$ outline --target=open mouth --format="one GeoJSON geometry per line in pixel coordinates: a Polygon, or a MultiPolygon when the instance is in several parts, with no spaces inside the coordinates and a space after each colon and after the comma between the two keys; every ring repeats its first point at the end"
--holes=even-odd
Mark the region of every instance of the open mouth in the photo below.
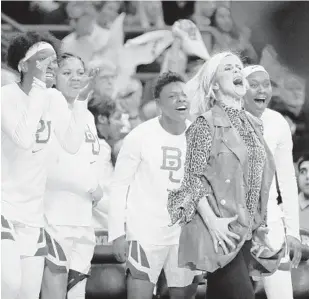
{"type": "Polygon", "coordinates": [[[234,77],[233,84],[236,86],[243,86],[244,82],[243,83],[243,78],[241,77],[236,77],[235,79],[234,77]]]}
{"type": "Polygon", "coordinates": [[[45,79],[54,79],[55,77],[54,73],[49,73],[47,72],[45,77],[47,78],[45,79]]]}
{"type": "Polygon", "coordinates": [[[176,110],[182,112],[183,111],[187,111],[187,107],[185,106],[179,106],[181,107],[177,107],[176,110]]]}
{"type": "Polygon", "coordinates": [[[257,97],[259,98],[255,98],[254,101],[259,104],[264,104],[266,100],[266,97],[257,97]]]}

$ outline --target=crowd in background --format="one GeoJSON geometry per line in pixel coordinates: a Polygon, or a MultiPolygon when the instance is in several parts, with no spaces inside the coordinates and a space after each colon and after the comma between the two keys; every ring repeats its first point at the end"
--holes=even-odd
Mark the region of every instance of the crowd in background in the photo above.
{"type": "MultiPolygon", "coordinates": [[[[273,97],[269,108],[279,111],[286,119],[290,125],[294,143],[294,162],[305,152],[308,136],[309,118],[303,108],[306,96],[305,81],[277,61],[276,54],[271,45],[266,45],[261,55],[257,54],[250,41],[250,28],[240,27],[234,22],[230,7],[230,1],[95,1],[89,2],[45,1],[15,2],[2,2],[2,11],[21,23],[28,24],[69,24],[74,30],[62,39],[60,47],[62,51],[79,56],[85,62],[88,69],[97,67],[101,70],[96,82],[92,98],[88,106],[96,117],[98,134],[108,142],[112,150],[112,161],[115,162],[124,136],[133,128],[142,122],[160,114],[153,96],[153,88],[157,75],[142,81],[136,76],[138,71],[148,70],[161,73],[167,70],[174,71],[190,80],[209,55],[228,49],[240,54],[245,64],[259,63],[266,67],[271,76],[273,88],[273,97]],[[201,31],[202,51],[187,51],[184,45],[172,40],[167,32],[173,30],[173,24],[180,19],[190,19],[201,31]],[[142,28],[146,33],[127,41],[124,32],[131,28],[142,28]],[[16,13],[18,7],[29,11],[25,14],[16,13]],[[158,35],[149,36],[146,32],[162,32],[158,35]],[[104,115],[104,121],[98,121],[97,115],[104,115]]],[[[12,79],[3,72],[2,85],[12,79]]]]}
{"type": "MultiPolygon", "coordinates": [[[[108,97],[105,84],[111,84],[110,76],[114,67],[114,75],[124,72],[123,63],[116,57],[111,57],[109,52],[116,51],[123,47],[125,38],[123,31],[134,28],[141,28],[145,31],[161,29],[169,29],[178,19],[191,19],[201,31],[204,44],[209,54],[211,54],[228,49],[240,53],[245,63],[260,63],[266,66],[271,75],[274,89],[274,94],[270,107],[282,113],[291,126],[294,144],[294,160],[297,161],[301,154],[305,150],[304,146],[308,141],[308,134],[309,118],[306,112],[302,109],[305,102],[305,81],[280,65],[271,46],[267,45],[261,55],[257,54],[250,41],[250,28],[237,26],[233,19],[230,8],[230,1],[97,1],[87,2],[79,1],[78,3],[62,1],[33,1],[27,2],[16,1],[2,3],[2,11],[6,13],[21,23],[30,24],[70,24],[74,31],[62,40],[62,49],[81,57],[91,67],[90,61],[95,59],[95,65],[100,67],[102,71],[94,97],[101,100],[108,97]],[[17,7],[23,10],[28,10],[27,14],[19,14],[17,7]],[[120,25],[121,20],[116,21],[122,13],[126,14],[120,25]],[[115,27],[111,26],[118,22],[115,27]]],[[[137,71],[152,71],[159,72],[167,68],[183,75],[188,79],[195,73],[203,61],[200,57],[176,50],[170,55],[172,48],[170,44],[165,50],[154,54],[154,58],[148,63],[139,60],[135,64],[134,69],[130,70],[130,77],[134,77],[137,71]]],[[[152,89],[155,78],[141,81],[134,79],[134,83],[122,88],[127,90],[120,91],[128,102],[123,108],[128,115],[139,114],[141,121],[151,118],[158,113],[153,100],[152,89]],[[131,94],[130,100],[125,94],[131,94]]],[[[116,88],[120,88],[118,81],[116,88]]]]}

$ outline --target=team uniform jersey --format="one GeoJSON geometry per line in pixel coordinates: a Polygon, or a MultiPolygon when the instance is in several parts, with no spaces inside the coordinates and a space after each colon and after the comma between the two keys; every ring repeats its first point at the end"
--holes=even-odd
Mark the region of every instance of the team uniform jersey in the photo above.
{"type": "Polygon", "coordinates": [[[84,141],[78,151],[75,155],[70,155],[63,150],[57,140],[53,139],[52,143],[44,203],[46,222],[45,226],[47,243],[49,250],[47,258],[47,264],[52,271],[67,271],[71,269],[87,275],[90,268],[90,262],[94,253],[95,240],[94,229],[92,225],[92,197],[91,192],[95,191],[99,183],[104,190],[105,158],[98,139],[93,115],[88,111],[87,114],[87,123],[84,129],[84,141]]]}
{"type": "Polygon", "coordinates": [[[43,195],[45,191],[46,175],[46,167],[49,156],[49,145],[52,131],[64,149],[73,154],[77,151],[82,141],[85,122],[86,103],[78,101],[74,102],[74,108],[69,112],[66,100],[60,92],[54,89],[47,89],[40,82],[33,84],[29,95],[25,94],[16,83],[1,87],[1,126],[2,134],[1,138],[2,178],[1,200],[2,212],[6,219],[16,221],[34,227],[44,227],[43,195]]]}
{"type": "Polygon", "coordinates": [[[74,155],[70,155],[63,150],[57,140],[53,140],[51,148],[50,161],[48,168],[48,175],[44,200],[45,213],[47,220],[50,224],[61,225],[91,226],[92,216],[92,195],[89,193],[95,191],[100,181],[100,172],[104,171],[101,166],[99,159],[100,155],[100,147],[92,114],[88,110],[87,115],[87,124],[84,129],[84,140],[78,152],[74,155]]]}
{"type": "MultiPolygon", "coordinates": [[[[273,155],[275,160],[278,183],[282,198],[283,204],[284,216],[287,229],[287,234],[300,239],[299,232],[298,190],[293,161],[292,151],[293,145],[292,138],[289,126],[287,122],[282,115],[275,111],[267,108],[262,115],[261,119],[263,123],[265,140],[273,155]]],[[[275,240],[283,240],[283,230],[281,218],[282,212],[277,203],[277,195],[276,179],[274,178],[270,189],[268,205],[268,224],[271,225],[277,223],[276,225],[281,232],[274,230],[274,238],[269,238],[275,240]]],[[[275,247],[279,246],[283,243],[279,242],[275,247]]]]}
{"type": "Polygon", "coordinates": [[[184,287],[190,285],[193,281],[195,276],[200,274],[200,272],[178,267],[178,251],[180,232],[180,226],[177,224],[170,226],[171,221],[167,209],[168,192],[179,187],[183,178],[186,152],[186,138],[185,133],[178,135],[172,135],[163,129],[157,117],[141,124],[125,137],[122,147],[118,156],[111,188],[110,204],[108,218],[108,226],[109,242],[125,234],[129,244],[129,249],[126,268],[133,278],[147,281],[156,284],[163,268],[166,275],[168,287],[184,287]]]}
{"type": "Polygon", "coordinates": [[[178,135],[174,135],[170,134],[163,129],[157,117],[141,124],[130,132],[125,138],[121,149],[117,159],[114,176],[111,187],[111,193],[109,213],[109,241],[113,241],[120,236],[126,234],[128,240],[138,240],[147,244],[162,245],[168,245],[179,244],[180,228],[178,225],[170,226],[171,221],[167,209],[168,192],[179,187],[183,177],[186,152],[186,140],[185,133],[178,135]],[[123,226],[126,221],[126,232],[123,226]]]}
{"type": "Polygon", "coordinates": [[[101,162],[102,167],[101,174],[101,181],[100,185],[102,186],[103,190],[103,197],[93,209],[93,214],[92,223],[93,227],[97,230],[103,230],[107,231],[108,227],[108,210],[110,194],[110,185],[114,169],[111,158],[111,148],[109,144],[103,139],[99,139],[100,147],[101,162]]]}

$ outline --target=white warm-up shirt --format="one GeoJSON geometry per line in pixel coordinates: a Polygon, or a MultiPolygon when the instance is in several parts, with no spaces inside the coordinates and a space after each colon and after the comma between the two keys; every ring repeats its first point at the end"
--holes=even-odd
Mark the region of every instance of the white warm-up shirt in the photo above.
{"type": "Polygon", "coordinates": [[[110,185],[114,170],[111,158],[111,148],[109,144],[103,139],[99,139],[100,145],[100,152],[102,164],[101,179],[102,180],[101,185],[103,189],[104,194],[102,200],[98,202],[98,203],[93,209],[92,225],[95,229],[102,230],[108,230],[108,213],[110,193],[110,185]]]}
{"type": "Polygon", "coordinates": [[[79,150],[75,155],[71,155],[64,151],[57,140],[53,140],[51,144],[52,151],[50,157],[50,161],[48,169],[48,174],[44,201],[45,215],[49,224],[58,225],[83,226],[92,226],[92,197],[91,192],[95,191],[99,184],[103,186],[103,182],[102,178],[105,172],[104,157],[103,158],[93,116],[88,110],[87,115],[87,123],[84,129],[84,140],[79,150]]]}
{"type": "Polygon", "coordinates": [[[109,241],[112,241],[121,236],[126,234],[128,240],[137,240],[146,244],[163,245],[179,244],[180,228],[178,225],[170,226],[171,222],[167,208],[168,193],[169,191],[180,187],[184,172],[184,165],[186,153],[186,140],[185,133],[178,135],[173,135],[164,130],[159,122],[159,118],[154,118],[141,124],[131,131],[125,138],[117,160],[114,175],[111,186],[111,194],[108,219],[109,241]]]}
{"type": "Polygon", "coordinates": [[[69,112],[66,100],[60,92],[54,89],[46,89],[43,83],[38,82],[38,84],[34,84],[29,94],[25,94],[16,83],[1,87],[1,155],[2,163],[1,172],[2,176],[1,197],[2,213],[8,220],[15,220],[34,227],[44,227],[43,206],[43,197],[45,190],[47,162],[49,158],[49,148],[50,138],[53,131],[63,148],[72,153],[77,151],[82,141],[86,107],[84,102],[76,101],[73,110],[69,112]]]}
{"type": "MultiPolygon", "coordinates": [[[[274,157],[276,168],[280,192],[281,192],[285,222],[287,227],[287,234],[295,237],[299,239],[299,219],[298,196],[298,192],[292,153],[293,143],[290,128],[287,122],[281,114],[271,109],[266,109],[262,115],[261,119],[263,123],[264,131],[264,138],[274,157]]],[[[276,186],[276,181],[274,176],[269,195],[268,210],[268,221],[271,222],[281,221],[281,210],[277,203],[277,198],[278,194],[276,186]]]]}

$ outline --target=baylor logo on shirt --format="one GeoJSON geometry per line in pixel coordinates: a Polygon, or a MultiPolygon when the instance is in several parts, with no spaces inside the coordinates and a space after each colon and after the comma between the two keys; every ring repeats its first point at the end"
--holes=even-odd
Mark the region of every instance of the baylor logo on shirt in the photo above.
{"type": "Polygon", "coordinates": [[[41,119],[38,125],[38,127],[36,133],[36,143],[43,144],[47,143],[49,141],[51,133],[51,121],[46,121],[41,119]]]}
{"type": "Polygon", "coordinates": [[[87,128],[85,132],[85,142],[87,143],[91,143],[92,145],[92,154],[95,155],[99,155],[100,151],[100,146],[99,142],[97,138],[92,132],[90,129],[90,128],[87,124],[87,128]]]}
{"type": "Polygon", "coordinates": [[[179,179],[174,178],[174,172],[177,172],[182,166],[181,158],[182,154],[180,149],[172,147],[162,146],[161,149],[162,149],[163,157],[162,165],[159,169],[168,170],[169,172],[169,180],[174,183],[180,183],[181,180],[179,179]]]}

